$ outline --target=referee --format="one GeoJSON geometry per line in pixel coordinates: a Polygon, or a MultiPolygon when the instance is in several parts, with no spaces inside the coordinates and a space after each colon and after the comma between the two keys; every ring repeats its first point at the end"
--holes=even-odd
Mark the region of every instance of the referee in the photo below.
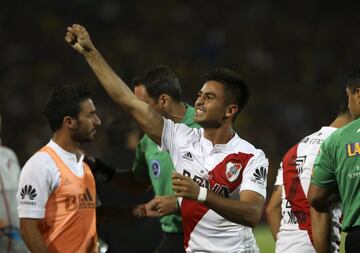
{"type": "Polygon", "coordinates": [[[321,212],[327,212],[337,195],[340,195],[343,211],[342,230],[348,233],[345,244],[346,253],[358,252],[360,245],[360,118],[360,66],[351,72],[346,82],[346,90],[348,97],[348,107],[353,117],[354,121],[333,133],[322,145],[318,156],[314,165],[314,170],[308,197],[311,204],[314,208],[321,212]]]}

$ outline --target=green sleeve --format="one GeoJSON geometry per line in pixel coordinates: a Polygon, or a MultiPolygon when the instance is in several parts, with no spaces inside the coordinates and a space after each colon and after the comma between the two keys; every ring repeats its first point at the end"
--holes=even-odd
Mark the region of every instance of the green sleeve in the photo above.
{"type": "Polygon", "coordinates": [[[146,164],[145,153],[145,144],[144,137],[137,145],[135,156],[135,158],[132,169],[135,175],[136,176],[143,177],[148,175],[147,162],[146,164]]]}
{"type": "Polygon", "coordinates": [[[326,187],[336,184],[335,172],[334,161],[334,156],[332,155],[331,148],[331,142],[326,141],[321,145],[320,149],[319,154],[318,154],[314,164],[313,172],[311,180],[311,183],[319,186],[326,187]]]}

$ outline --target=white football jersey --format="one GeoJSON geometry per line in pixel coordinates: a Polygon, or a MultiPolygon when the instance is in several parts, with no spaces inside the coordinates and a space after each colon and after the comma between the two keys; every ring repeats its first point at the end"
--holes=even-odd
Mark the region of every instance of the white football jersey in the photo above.
{"type": "Polygon", "coordinates": [[[16,198],[16,194],[18,186],[18,182],[20,173],[20,167],[18,161],[14,152],[8,148],[0,145],[0,217],[1,223],[5,223],[4,226],[12,226],[19,227],[19,222],[16,207],[17,207],[16,198]]]}
{"type": "Polygon", "coordinates": [[[29,252],[20,236],[19,227],[19,219],[16,207],[17,207],[16,196],[20,171],[20,166],[14,152],[8,148],[0,145],[0,228],[1,232],[0,239],[0,252],[9,252],[18,253],[29,252]]]}
{"type": "MultiPolygon", "coordinates": [[[[307,199],[307,195],[309,188],[314,163],[322,142],[334,132],[337,128],[329,127],[322,127],[320,130],[306,137],[299,143],[292,147],[285,155],[279,169],[275,184],[282,187],[282,198],[281,211],[282,217],[276,243],[276,252],[316,252],[310,239],[311,233],[310,205],[307,199]]],[[[341,211],[339,205],[333,208],[332,216],[332,252],[339,252],[340,234],[340,225],[341,211]]]]}
{"type": "MultiPolygon", "coordinates": [[[[240,191],[249,190],[259,193],[266,199],[266,190],[268,162],[263,151],[258,149],[235,134],[233,138],[227,143],[214,145],[202,135],[205,130],[191,128],[183,124],[177,124],[170,120],[165,119],[162,140],[162,148],[168,151],[178,172],[191,178],[200,185],[226,198],[238,200],[240,191]]],[[[180,199],[184,233],[184,245],[187,252],[258,252],[258,248],[251,228],[229,221],[197,201],[185,199],[180,199]]]]}
{"type": "MultiPolygon", "coordinates": [[[[17,192],[17,209],[20,218],[31,218],[40,219],[45,217],[45,209],[48,198],[53,191],[59,184],[61,180],[60,173],[55,162],[48,153],[40,151],[35,153],[26,163],[23,168],[20,175],[18,191],[17,192]],[[23,199],[22,190],[31,188],[33,195],[31,200],[23,199]]],[[[56,151],[56,152],[64,162],[69,169],[78,177],[82,177],[84,172],[83,167],[83,154],[78,160],[75,154],[67,151],[62,148],[51,139],[47,145],[56,151]]]]}

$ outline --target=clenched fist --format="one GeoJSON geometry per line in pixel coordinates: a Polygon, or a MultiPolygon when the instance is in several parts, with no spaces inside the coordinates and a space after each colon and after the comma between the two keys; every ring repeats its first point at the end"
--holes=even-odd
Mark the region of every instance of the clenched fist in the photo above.
{"type": "Polygon", "coordinates": [[[65,37],[65,41],[70,45],[77,51],[82,54],[85,55],[90,52],[96,50],[92,42],[91,41],[89,34],[84,27],[78,24],[73,24],[71,27],[67,27],[67,32],[65,37]]]}

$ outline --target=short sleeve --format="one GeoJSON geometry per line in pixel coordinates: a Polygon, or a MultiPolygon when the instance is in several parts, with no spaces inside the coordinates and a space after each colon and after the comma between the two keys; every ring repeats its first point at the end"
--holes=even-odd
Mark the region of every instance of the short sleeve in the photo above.
{"type": "Polygon", "coordinates": [[[176,123],[171,120],[167,119],[164,118],[164,124],[162,136],[161,140],[161,149],[170,153],[170,154],[175,165],[176,162],[174,161],[176,158],[176,152],[178,148],[184,145],[190,141],[194,136],[194,132],[198,129],[192,128],[182,123],[176,123]]]}
{"type": "Polygon", "coordinates": [[[240,187],[240,192],[245,190],[249,190],[254,191],[266,198],[267,175],[268,171],[268,161],[263,151],[258,149],[257,149],[253,157],[249,161],[243,172],[243,180],[240,187]]]}
{"type": "Polygon", "coordinates": [[[311,183],[316,185],[325,187],[336,184],[336,179],[335,177],[333,157],[331,154],[330,146],[328,141],[324,141],[320,148],[320,151],[316,158],[312,174],[311,183]]]}
{"type": "Polygon", "coordinates": [[[58,184],[59,183],[60,175],[55,163],[47,153],[43,152],[38,152],[33,156],[32,156],[24,166],[20,174],[19,185],[17,195],[18,208],[19,218],[36,218],[40,219],[45,217],[45,207],[49,196],[58,184]]]}

